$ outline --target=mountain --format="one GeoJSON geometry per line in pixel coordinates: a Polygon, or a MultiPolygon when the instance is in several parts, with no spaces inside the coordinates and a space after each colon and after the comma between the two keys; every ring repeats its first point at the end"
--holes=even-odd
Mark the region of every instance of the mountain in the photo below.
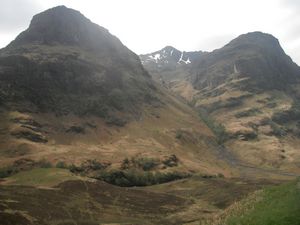
{"type": "Polygon", "coordinates": [[[137,107],[144,102],[157,102],[155,95],[155,87],[151,79],[140,63],[138,56],[128,49],[115,37],[105,29],[93,23],[77,11],[69,9],[64,6],[60,6],[48,10],[33,17],[28,29],[21,34],[5,48],[1,50],[0,56],[1,74],[1,94],[0,98],[3,105],[27,111],[38,110],[60,114],[72,113],[80,115],[89,114],[105,117],[111,116],[121,111],[130,112],[138,112],[137,107]]]}
{"type": "MultiPolygon", "coordinates": [[[[206,173],[217,173],[229,167],[219,159],[214,136],[206,125],[200,121],[197,113],[183,102],[156,84],[142,65],[138,56],[122,44],[119,39],[112,35],[105,29],[91,22],[79,12],[64,6],[58,6],[34,16],[28,29],[23,32],[5,48],[0,50],[0,76],[1,128],[0,141],[1,155],[0,159],[1,165],[15,165],[19,168],[28,167],[38,164],[39,160],[45,160],[54,164],[63,162],[68,165],[79,165],[94,160],[103,162],[110,169],[118,169],[124,159],[145,158],[161,162],[170,157],[179,165],[168,169],[184,172],[200,170],[206,173]]],[[[163,166],[161,163],[154,168],[161,170],[163,166]]]]}
{"type": "Polygon", "coordinates": [[[291,84],[298,81],[300,75],[299,68],[283,50],[280,45],[278,40],[271,35],[260,32],[253,32],[251,33],[241,35],[223,47],[212,52],[201,58],[191,72],[191,81],[196,88],[200,89],[205,87],[209,87],[213,88],[231,79],[248,78],[247,84],[247,88],[268,89],[283,89],[287,87],[287,84],[291,84]]]}
{"type": "Polygon", "coordinates": [[[297,147],[300,142],[299,135],[300,110],[299,105],[300,69],[284,51],[276,38],[271,35],[260,32],[253,32],[241,35],[221,48],[204,54],[183,71],[180,69],[171,74],[160,73],[162,78],[169,81],[166,85],[169,89],[183,97],[200,112],[203,118],[209,122],[210,126],[221,138],[223,144],[234,157],[243,163],[255,166],[294,171],[299,171],[300,154],[297,147]],[[176,73],[182,73],[180,78],[176,73]]]}
{"type": "MultiPolygon", "coordinates": [[[[237,209],[250,207],[262,211],[253,199],[262,199],[270,214],[273,202],[268,201],[270,197],[274,199],[269,190],[254,192],[268,185],[274,185],[297,176],[299,161],[298,140],[289,133],[283,138],[274,138],[273,132],[281,133],[281,121],[287,117],[291,119],[289,126],[299,126],[293,122],[299,112],[297,108],[279,113],[280,109],[290,106],[293,98],[284,89],[268,92],[250,92],[253,88],[246,90],[235,85],[247,78],[219,80],[211,86],[202,88],[201,79],[193,72],[211,53],[193,52],[181,52],[170,47],[146,57],[143,64],[151,64],[163,76],[170,76],[165,80],[169,89],[159,86],[144,68],[139,58],[105,29],[93,23],[76,10],[60,6],[45,11],[33,17],[29,27],[5,48],[0,51],[0,225],[103,224],[225,224],[232,214],[245,218],[237,209]],[[279,141],[281,162],[269,148],[275,146],[273,141],[279,141]],[[232,115],[243,119],[237,130],[244,131],[238,133],[229,127],[236,121],[232,115]],[[169,90],[191,97],[188,103],[169,90]],[[250,114],[268,116],[263,125],[260,117],[246,117],[250,114]],[[244,112],[245,107],[255,107],[260,104],[260,108],[244,112]],[[273,109],[277,109],[276,119],[271,120],[273,109]],[[240,205],[235,202],[249,196],[240,205]],[[159,70],[167,66],[166,74],[159,70]],[[205,108],[210,116],[201,113],[205,108]],[[224,123],[226,130],[220,125],[216,121],[224,123]],[[263,167],[271,163],[272,169],[263,167]],[[183,84],[180,89],[174,86],[183,84]],[[248,149],[253,144],[256,148],[248,149]]],[[[275,214],[277,218],[298,220],[294,209],[275,214]]],[[[298,185],[295,181],[288,186],[278,186],[276,193],[295,192],[298,185]]],[[[297,201],[288,201],[284,198],[274,198],[280,205],[296,207],[297,201]]],[[[242,64],[238,64],[236,70],[240,71],[242,64]]],[[[265,223],[271,225],[271,216],[265,223]]],[[[294,199],[295,195],[288,195],[288,199],[294,199]]],[[[202,71],[201,76],[210,77],[202,71]]]]}
{"type": "Polygon", "coordinates": [[[148,72],[149,71],[155,80],[161,83],[169,82],[171,80],[179,78],[179,79],[183,77],[185,73],[185,71],[189,69],[193,63],[199,60],[205,53],[201,51],[190,52],[180,51],[175,48],[171,46],[166,46],[166,47],[158,51],[140,56],[141,62],[148,72]]]}

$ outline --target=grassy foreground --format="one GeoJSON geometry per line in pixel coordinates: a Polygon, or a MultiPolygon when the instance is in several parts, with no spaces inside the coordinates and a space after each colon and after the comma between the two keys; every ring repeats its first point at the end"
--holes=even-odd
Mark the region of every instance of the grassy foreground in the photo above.
{"type": "Polygon", "coordinates": [[[226,213],[227,215],[223,222],[219,222],[218,224],[236,225],[300,225],[300,180],[289,183],[280,185],[280,186],[269,187],[255,193],[247,199],[244,200],[228,209],[226,213]]]}

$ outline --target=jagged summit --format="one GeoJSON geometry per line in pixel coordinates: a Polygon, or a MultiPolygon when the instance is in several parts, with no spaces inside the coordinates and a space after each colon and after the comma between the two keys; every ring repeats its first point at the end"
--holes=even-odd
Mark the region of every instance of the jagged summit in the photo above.
{"type": "Polygon", "coordinates": [[[116,44],[121,45],[120,41],[109,33],[108,30],[98,25],[93,23],[78,11],[68,8],[65,6],[58,6],[40,13],[34,16],[31,21],[29,28],[20,34],[14,41],[9,44],[9,47],[14,47],[27,44],[52,45],[70,45],[83,47],[85,48],[98,50],[116,44]]]}

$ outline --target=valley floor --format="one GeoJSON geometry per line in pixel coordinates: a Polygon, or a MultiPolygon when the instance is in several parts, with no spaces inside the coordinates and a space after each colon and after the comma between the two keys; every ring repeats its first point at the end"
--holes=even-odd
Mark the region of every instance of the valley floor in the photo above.
{"type": "MultiPolygon", "coordinates": [[[[14,175],[1,181],[0,190],[0,217],[1,225],[28,225],[43,224],[56,225],[79,224],[91,225],[98,224],[198,224],[228,224],[249,224],[246,222],[241,223],[233,221],[242,221],[238,216],[246,211],[239,212],[236,208],[250,207],[246,204],[253,195],[262,192],[261,188],[266,189],[265,193],[266,203],[254,203],[261,207],[265,206],[270,208],[272,204],[287,204],[292,198],[299,199],[299,182],[290,183],[277,186],[278,184],[287,182],[268,179],[214,178],[205,178],[198,176],[158,185],[128,188],[111,185],[104,182],[75,175],[65,169],[53,168],[39,168],[14,175]],[[242,207],[237,207],[240,203],[242,207]]],[[[291,201],[290,210],[283,210],[282,213],[294,213],[300,206],[300,201],[291,201]]],[[[293,215],[293,221],[300,221],[299,215],[293,215]]],[[[280,216],[280,210],[275,216],[280,216]]],[[[247,214],[250,219],[252,214],[247,214]]],[[[252,224],[263,224],[256,222],[252,224]]]]}

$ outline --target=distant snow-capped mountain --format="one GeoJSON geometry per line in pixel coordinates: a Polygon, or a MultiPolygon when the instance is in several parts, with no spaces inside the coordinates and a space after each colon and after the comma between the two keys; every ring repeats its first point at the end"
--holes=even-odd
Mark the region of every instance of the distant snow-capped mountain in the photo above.
{"type": "Polygon", "coordinates": [[[162,82],[171,80],[176,79],[180,76],[184,74],[189,70],[187,69],[196,62],[198,62],[201,57],[205,54],[205,52],[199,51],[189,52],[181,51],[171,46],[166,46],[166,47],[158,51],[152,53],[140,55],[140,58],[143,65],[149,72],[155,80],[162,82]],[[163,78],[161,77],[163,72],[163,78]]]}
{"type": "Polygon", "coordinates": [[[197,59],[204,53],[200,51],[190,52],[180,51],[177,49],[171,46],[166,46],[166,47],[158,51],[152,53],[141,55],[140,56],[141,62],[145,65],[154,63],[161,66],[167,64],[171,63],[180,64],[189,64],[196,59],[197,59]]]}

